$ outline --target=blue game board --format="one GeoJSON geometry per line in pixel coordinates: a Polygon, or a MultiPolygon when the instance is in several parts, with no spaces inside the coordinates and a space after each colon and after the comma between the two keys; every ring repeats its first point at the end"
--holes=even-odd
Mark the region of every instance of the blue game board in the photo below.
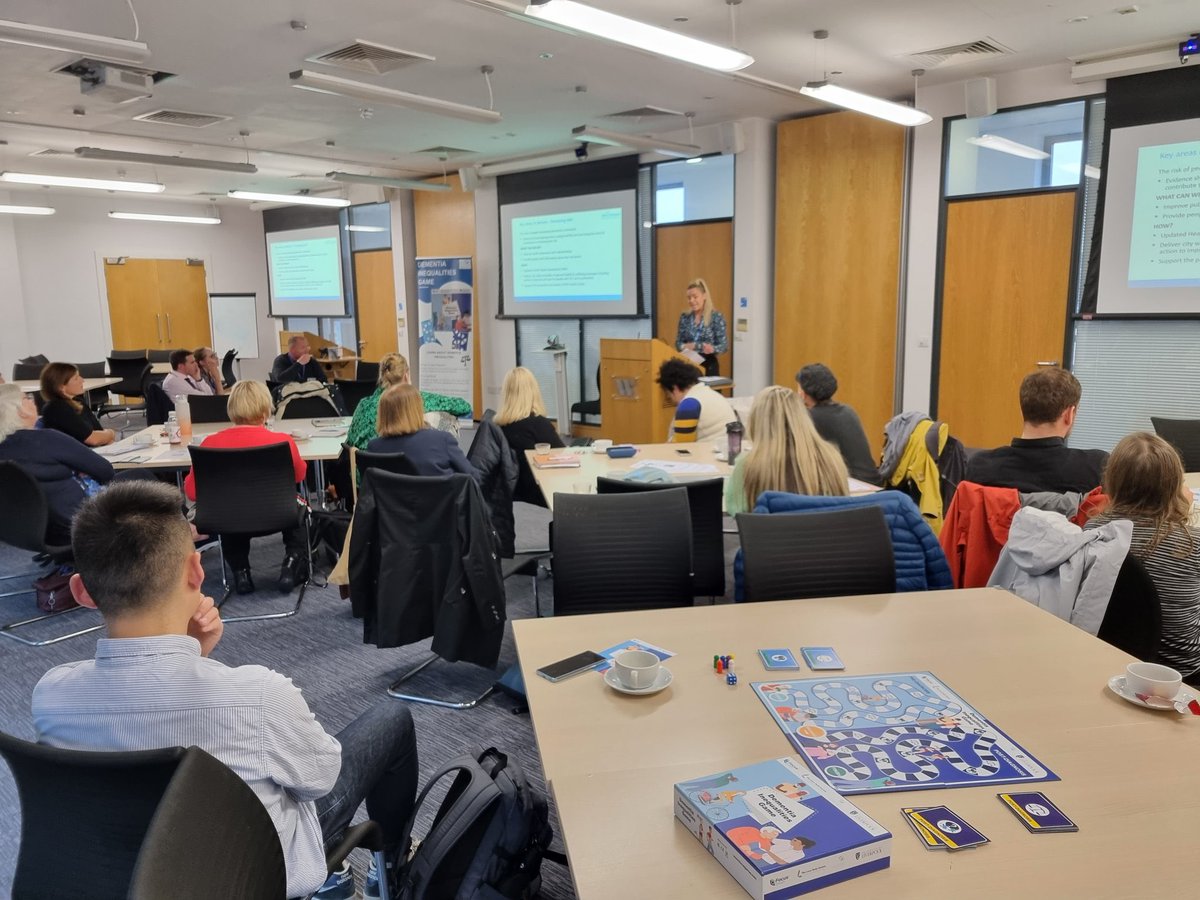
{"type": "Polygon", "coordinates": [[[849,677],[838,676],[753,683],[752,689],[812,769],[843,795],[932,788],[1058,780],[1057,776],[928,671],[849,677]]]}

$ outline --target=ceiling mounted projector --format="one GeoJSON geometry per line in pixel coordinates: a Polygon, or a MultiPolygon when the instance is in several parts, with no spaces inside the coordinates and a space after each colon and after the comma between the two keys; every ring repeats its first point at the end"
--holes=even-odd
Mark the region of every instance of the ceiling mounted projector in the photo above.
{"type": "Polygon", "coordinates": [[[79,78],[81,93],[94,99],[119,104],[127,103],[152,97],[154,83],[153,76],[116,66],[100,65],[79,78]]]}

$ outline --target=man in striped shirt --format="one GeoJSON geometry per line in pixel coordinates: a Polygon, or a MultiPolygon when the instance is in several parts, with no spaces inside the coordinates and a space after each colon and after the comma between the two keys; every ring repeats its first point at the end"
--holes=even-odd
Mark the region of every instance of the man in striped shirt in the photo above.
{"type": "Polygon", "coordinates": [[[673,358],[661,363],[656,381],[676,408],[669,440],[676,443],[698,442],[705,443],[725,439],[726,425],[738,419],[727,399],[700,381],[700,369],[682,358],[673,358]]]}
{"type": "Polygon", "coordinates": [[[326,882],[325,850],[338,840],[365,797],[370,816],[382,825],[387,846],[397,853],[414,799],[418,768],[411,714],[404,705],[387,700],[367,711],[335,738],[325,732],[290,679],[263,666],[229,666],[208,657],[222,637],[223,625],[211,598],[201,594],[204,573],[174,488],[139,480],[110,487],[81,506],[72,527],[76,574],[71,577],[71,591],[81,605],[101,610],[109,637],[98,641],[95,659],[54,667],[36,685],[31,706],[39,742],[69,749],[125,751],[196,745],[207,751],[240,776],[262,801],[278,830],[287,868],[287,896],[304,896],[326,882]]]}

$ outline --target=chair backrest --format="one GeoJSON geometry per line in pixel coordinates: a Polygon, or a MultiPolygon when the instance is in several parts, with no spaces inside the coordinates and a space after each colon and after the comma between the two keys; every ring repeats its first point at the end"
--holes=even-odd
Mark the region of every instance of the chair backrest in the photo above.
{"type": "Polygon", "coordinates": [[[684,482],[680,484],[662,483],[642,483],[602,477],[597,479],[597,492],[601,494],[658,491],[683,486],[687,493],[692,526],[693,562],[693,595],[698,596],[724,596],[726,584],[726,571],[723,529],[723,501],[724,481],[720,478],[684,482]]]}
{"type": "Polygon", "coordinates": [[[148,349],[122,350],[118,350],[114,349],[110,351],[108,359],[137,360],[144,360],[148,359],[148,349]]]}
{"type": "Polygon", "coordinates": [[[377,388],[373,382],[343,379],[335,379],[334,384],[339,391],[345,406],[346,415],[352,415],[362,399],[371,396],[377,388]]]}
{"type": "Polygon", "coordinates": [[[226,389],[232,387],[238,380],[234,372],[233,364],[237,356],[237,349],[231,349],[224,354],[221,365],[222,377],[226,389]]]}
{"type": "Polygon", "coordinates": [[[416,476],[421,474],[404,452],[384,453],[374,453],[359,449],[355,454],[357,470],[360,477],[369,469],[376,469],[401,475],[416,476]]]}
{"type": "Polygon", "coordinates": [[[49,508],[44,492],[35,478],[13,461],[0,461],[0,542],[35,553],[43,552],[47,549],[45,539],[49,522],[49,508]]]}
{"type": "Polygon", "coordinates": [[[85,378],[101,378],[106,377],[107,373],[106,364],[103,360],[98,362],[78,363],[75,364],[81,376],[85,378]]]}
{"type": "Polygon", "coordinates": [[[553,552],[554,606],[556,615],[688,606],[692,606],[692,530],[687,491],[678,487],[653,493],[590,495],[556,494],[550,546],[553,552]]]}
{"type": "Polygon", "coordinates": [[[14,364],[13,369],[13,381],[36,381],[40,379],[41,373],[46,364],[36,363],[23,363],[19,362],[14,364]]]}
{"type": "Polygon", "coordinates": [[[110,356],[107,361],[109,371],[113,377],[121,378],[120,382],[109,387],[109,391],[116,394],[139,397],[144,396],[143,385],[145,378],[151,374],[152,366],[143,358],[123,358],[110,356]]]}
{"type": "Polygon", "coordinates": [[[23,364],[37,365],[44,366],[50,362],[49,358],[42,354],[35,354],[27,357],[21,358],[17,361],[23,364]]]}
{"type": "Polygon", "coordinates": [[[897,584],[891,536],[882,509],[869,506],[826,512],[763,514],[740,514],[736,517],[744,559],[745,599],[751,601],[844,596],[893,592],[897,584]]]}
{"type": "Polygon", "coordinates": [[[188,396],[188,402],[191,419],[194,424],[211,423],[223,423],[229,421],[228,412],[228,394],[220,395],[204,395],[194,394],[188,396]]]}
{"type": "Polygon", "coordinates": [[[295,479],[290,446],[285,442],[251,448],[206,448],[202,446],[190,446],[197,501],[194,521],[198,530],[209,533],[267,534],[296,526],[298,517],[295,479]]]}
{"type": "Polygon", "coordinates": [[[161,382],[147,380],[143,390],[145,401],[145,409],[147,425],[161,425],[165,423],[174,407],[172,400],[168,397],[163,389],[161,382]]]}
{"type": "Polygon", "coordinates": [[[148,360],[152,363],[169,363],[170,359],[170,355],[174,352],[174,349],[158,350],[160,349],[150,349],[147,353],[148,360]]]}
{"type": "Polygon", "coordinates": [[[366,362],[361,360],[357,363],[355,380],[371,383],[373,389],[379,377],[380,364],[377,362],[366,362]]]}
{"type": "Polygon", "coordinates": [[[279,419],[286,419],[319,418],[335,417],[341,414],[327,394],[318,396],[288,398],[279,419]]]}
{"type": "Polygon", "coordinates": [[[1151,416],[1151,421],[1156,433],[1174,446],[1178,451],[1182,459],[1185,471],[1189,472],[1200,471],[1200,419],[1194,420],[1171,419],[1151,416]]]}
{"type": "Polygon", "coordinates": [[[1161,633],[1161,606],[1155,585],[1141,560],[1130,553],[1126,558],[1119,572],[1103,619],[1097,634],[1100,639],[1143,661],[1152,662],[1156,661],[1161,633]]]}

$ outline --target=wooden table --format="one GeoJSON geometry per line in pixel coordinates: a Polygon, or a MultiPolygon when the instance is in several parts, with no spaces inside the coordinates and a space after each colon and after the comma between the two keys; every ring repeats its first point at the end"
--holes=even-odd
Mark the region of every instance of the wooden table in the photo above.
{"type": "MultiPolygon", "coordinates": [[[[1126,654],[1004,591],[970,590],[735,605],[514,621],[514,631],[543,765],[557,804],[580,900],[636,896],[660,898],[746,898],[741,888],[672,816],[673,783],[792,753],[790,744],[747,685],[767,678],[754,651],[766,646],[834,645],[851,675],[929,670],[1063,779],[1028,786],[1045,793],[1081,826],[1076,834],[1030,835],[996,799],[997,786],[857,796],[854,802],[895,834],[891,868],[824,889],[820,898],[1017,897],[1155,898],[1195,896],[1197,879],[1190,865],[1200,813],[1200,719],[1137,708],[1107,691],[1106,680],[1132,660],[1126,654]],[[599,650],[634,637],[674,650],[672,686],[657,695],[636,698],[613,692],[592,672],[555,685],[535,675],[538,667],[588,648],[599,650]],[[990,846],[954,854],[924,850],[901,817],[901,805],[949,805],[993,840],[990,846]],[[742,683],[731,688],[710,669],[713,653],[735,653],[742,683]]],[[[778,677],[811,677],[805,669],[778,677]]]]}
{"type": "MultiPolygon", "coordinates": [[[[95,390],[99,390],[120,382],[122,378],[108,376],[96,378],[84,378],[84,393],[95,390]]],[[[40,380],[18,380],[11,383],[17,384],[25,393],[37,393],[40,389],[40,380]]]]}

